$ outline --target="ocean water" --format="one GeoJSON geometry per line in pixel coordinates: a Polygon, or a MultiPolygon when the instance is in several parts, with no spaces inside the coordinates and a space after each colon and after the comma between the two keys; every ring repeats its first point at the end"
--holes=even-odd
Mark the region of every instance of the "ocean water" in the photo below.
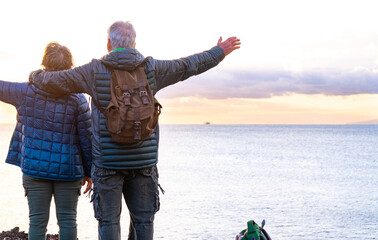
{"type": "MultiPolygon", "coordinates": [[[[236,234],[246,228],[246,222],[252,219],[259,223],[265,218],[266,224],[265,228],[272,238],[278,240],[351,239],[378,239],[378,125],[161,125],[161,133],[158,168],[160,176],[159,181],[166,194],[160,194],[161,207],[155,218],[155,239],[234,239],[236,234]]],[[[17,226],[26,231],[28,227],[28,209],[21,182],[21,173],[19,169],[4,162],[13,128],[13,125],[0,125],[0,159],[4,159],[0,166],[0,231],[17,226]]],[[[88,198],[82,195],[79,200],[78,217],[79,239],[97,239],[97,223],[93,216],[93,210],[88,198]]],[[[129,217],[127,209],[124,205],[122,216],[122,239],[127,239],[129,217]]],[[[48,233],[58,233],[53,206],[52,205],[48,233]]]]}

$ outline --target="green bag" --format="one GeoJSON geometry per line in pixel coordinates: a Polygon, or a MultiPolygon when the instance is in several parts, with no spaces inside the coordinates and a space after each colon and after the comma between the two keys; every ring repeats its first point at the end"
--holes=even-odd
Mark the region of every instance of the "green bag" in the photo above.
{"type": "Polygon", "coordinates": [[[265,224],[265,220],[262,221],[261,227],[252,220],[251,220],[247,222],[247,226],[248,228],[242,231],[236,236],[235,240],[271,240],[270,236],[267,233],[263,228],[265,224]]]}

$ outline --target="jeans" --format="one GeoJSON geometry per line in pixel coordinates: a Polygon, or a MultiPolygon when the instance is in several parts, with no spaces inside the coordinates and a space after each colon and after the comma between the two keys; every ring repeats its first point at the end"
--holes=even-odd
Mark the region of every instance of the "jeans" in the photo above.
{"type": "Polygon", "coordinates": [[[158,174],[156,166],[138,170],[113,170],[100,168],[92,165],[92,178],[94,185],[92,199],[95,213],[95,217],[98,221],[99,240],[117,240],[121,239],[121,234],[120,219],[122,204],[122,195],[123,195],[130,214],[129,235],[128,240],[153,240],[153,227],[154,215],[159,209],[158,174]]]}
{"type": "Polygon", "coordinates": [[[23,177],[23,184],[28,201],[29,207],[29,240],[45,240],[46,238],[47,226],[49,218],[50,205],[52,196],[53,194],[55,199],[57,221],[59,228],[59,240],[77,240],[77,226],[76,221],[78,196],[79,198],[82,180],[74,181],[56,181],[36,178],[28,176],[24,174],[23,177]]]}

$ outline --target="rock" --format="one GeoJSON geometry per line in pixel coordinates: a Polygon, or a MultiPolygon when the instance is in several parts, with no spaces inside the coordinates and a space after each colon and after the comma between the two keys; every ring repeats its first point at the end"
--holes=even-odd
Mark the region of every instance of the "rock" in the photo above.
{"type": "MultiPolygon", "coordinates": [[[[0,234],[0,240],[28,240],[28,234],[23,231],[20,232],[19,227],[16,227],[9,231],[2,231],[0,234]]],[[[47,234],[47,240],[57,240],[59,239],[58,234],[47,234]]]]}

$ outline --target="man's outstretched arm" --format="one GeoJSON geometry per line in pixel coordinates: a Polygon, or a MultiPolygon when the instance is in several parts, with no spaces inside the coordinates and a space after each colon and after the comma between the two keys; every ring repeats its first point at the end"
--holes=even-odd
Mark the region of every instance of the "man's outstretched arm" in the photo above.
{"type": "Polygon", "coordinates": [[[225,56],[229,54],[235,50],[240,48],[241,43],[239,39],[235,37],[231,37],[224,41],[223,42],[221,36],[218,41],[217,45],[209,50],[186,57],[174,60],[157,60],[153,59],[151,62],[155,71],[156,83],[156,92],[165,87],[176,83],[184,80],[192,76],[200,74],[216,66],[223,60],[225,56]]]}
{"type": "Polygon", "coordinates": [[[45,91],[56,95],[57,96],[63,95],[69,93],[86,93],[91,94],[88,92],[89,86],[88,82],[92,77],[91,63],[89,63],[84,65],[67,70],[57,71],[45,71],[39,70],[31,72],[29,76],[29,82],[35,84],[39,88],[45,91]]]}

